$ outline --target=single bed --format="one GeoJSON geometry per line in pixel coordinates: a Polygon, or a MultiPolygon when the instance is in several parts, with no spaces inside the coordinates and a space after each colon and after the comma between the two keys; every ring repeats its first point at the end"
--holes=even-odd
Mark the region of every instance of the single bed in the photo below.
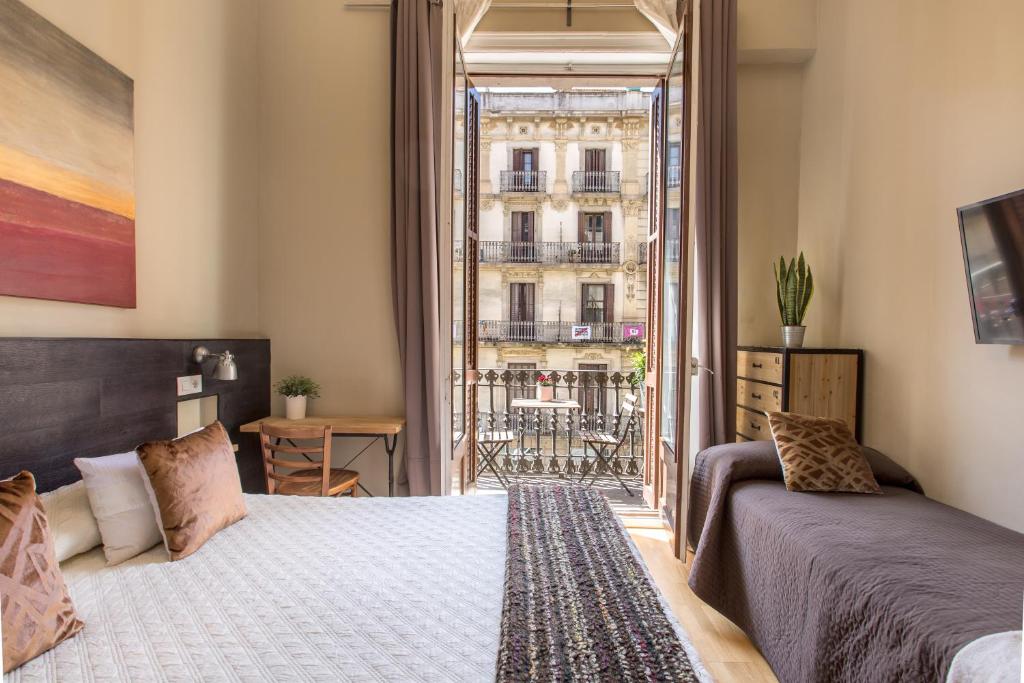
{"type": "Polygon", "coordinates": [[[924,497],[916,480],[882,454],[864,449],[884,495],[787,492],[773,442],[753,442],[712,448],[698,455],[692,481],[688,539],[696,550],[689,582],[696,594],[741,627],[756,644],[783,683],[843,681],[943,681],[957,652],[976,639],[996,633],[1020,629],[1024,566],[1024,535],[924,497]]]}

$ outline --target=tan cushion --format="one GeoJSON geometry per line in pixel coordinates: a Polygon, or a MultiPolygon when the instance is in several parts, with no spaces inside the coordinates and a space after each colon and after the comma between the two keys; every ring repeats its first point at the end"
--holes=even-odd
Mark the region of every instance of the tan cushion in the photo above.
{"type": "Polygon", "coordinates": [[[188,557],[220,530],[243,518],[246,512],[235,455],[225,429],[218,421],[203,429],[176,440],[149,442],[138,447],[137,452],[155,499],[166,546],[172,561],[188,557]]]}
{"type": "Polygon", "coordinates": [[[805,491],[881,493],[881,490],[861,449],[845,422],[839,419],[811,417],[792,413],[768,412],[767,416],[781,462],[786,486],[789,491],[805,491]]]}
{"type": "Polygon", "coordinates": [[[49,650],[81,630],[84,625],[77,617],[55,556],[54,545],[43,506],[35,492],[35,479],[29,472],[22,472],[13,478],[0,483],[0,585],[4,673],[11,670],[49,650]]]}

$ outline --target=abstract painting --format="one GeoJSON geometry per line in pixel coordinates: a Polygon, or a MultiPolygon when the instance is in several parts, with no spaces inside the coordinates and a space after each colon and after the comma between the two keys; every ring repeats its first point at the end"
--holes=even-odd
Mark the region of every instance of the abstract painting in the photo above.
{"type": "Polygon", "coordinates": [[[136,305],[135,274],[135,220],[133,142],[134,84],[127,76],[17,0],[0,0],[0,294],[132,308],[136,305]]]}

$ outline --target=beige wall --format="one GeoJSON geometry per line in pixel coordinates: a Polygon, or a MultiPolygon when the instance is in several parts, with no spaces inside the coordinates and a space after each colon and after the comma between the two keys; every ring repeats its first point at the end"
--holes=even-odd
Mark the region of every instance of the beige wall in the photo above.
{"type": "Polygon", "coordinates": [[[796,247],[799,179],[802,66],[789,64],[740,64],[737,73],[738,105],[738,148],[739,196],[738,215],[739,343],[750,345],[769,345],[779,343],[779,319],[771,263],[780,256],[793,257],[796,247]]]}
{"type": "Polygon", "coordinates": [[[955,210],[957,206],[1024,187],[1024,137],[1019,126],[1024,117],[1024,44],[1017,35],[1024,22],[1024,5],[1017,0],[952,1],[826,0],[820,1],[818,47],[804,80],[798,242],[812,261],[819,287],[808,322],[810,342],[864,347],[866,354],[865,442],[887,452],[920,477],[927,492],[938,499],[1016,529],[1024,531],[1024,453],[1019,432],[1024,381],[1024,348],[974,344],[955,210]]]}
{"type": "Polygon", "coordinates": [[[258,333],[256,293],[257,154],[257,14],[246,0],[146,0],[94,0],[88,3],[69,0],[27,0],[27,4],[135,80],[135,183],[136,189],[137,309],[131,310],[0,296],[0,335],[171,337],[249,336],[258,333]]]}
{"type": "MultiPolygon", "coordinates": [[[[311,413],[404,414],[390,280],[389,12],[385,11],[351,11],[336,0],[304,0],[298,12],[294,0],[261,0],[259,46],[260,93],[259,272],[259,316],[262,332],[272,339],[272,379],[296,372],[310,375],[323,385],[322,397],[311,404],[311,413]]],[[[374,492],[382,491],[381,449],[377,447],[356,466],[374,492]]],[[[355,446],[352,439],[335,443],[345,453],[355,446]]],[[[283,403],[274,403],[275,412],[283,412],[283,403]]]]}

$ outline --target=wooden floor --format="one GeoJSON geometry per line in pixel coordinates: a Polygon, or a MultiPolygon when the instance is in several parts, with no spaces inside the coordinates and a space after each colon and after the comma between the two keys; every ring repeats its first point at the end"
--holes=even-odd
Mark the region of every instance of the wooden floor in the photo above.
{"type": "Polygon", "coordinates": [[[772,670],[743,632],[696,596],[687,585],[687,567],[673,556],[670,544],[670,535],[659,517],[654,512],[635,510],[619,510],[620,515],[652,574],[657,585],[668,601],[675,615],[688,634],[704,664],[716,681],[723,683],[740,682],[778,682],[772,670]]]}
{"type": "MultiPolygon", "coordinates": [[[[697,650],[702,661],[716,681],[722,683],[778,683],[767,663],[742,631],[697,597],[687,585],[687,567],[673,556],[670,544],[670,534],[658,514],[645,506],[640,496],[626,496],[615,480],[599,479],[594,486],[603,492],[624,523],[650,570],[658,587],[668,601],[676,617],[683,626],[697,650]]],[[[480,477],[471,492],[478,495],[502,494],[506,491],[498,482],[487,477],[480,477]]],[[[543,477],[531,478],[535,483],[565,483],[543,477]]],[[[630,480],[636,491],[641,488],[640,482],[630,480]]]]}

